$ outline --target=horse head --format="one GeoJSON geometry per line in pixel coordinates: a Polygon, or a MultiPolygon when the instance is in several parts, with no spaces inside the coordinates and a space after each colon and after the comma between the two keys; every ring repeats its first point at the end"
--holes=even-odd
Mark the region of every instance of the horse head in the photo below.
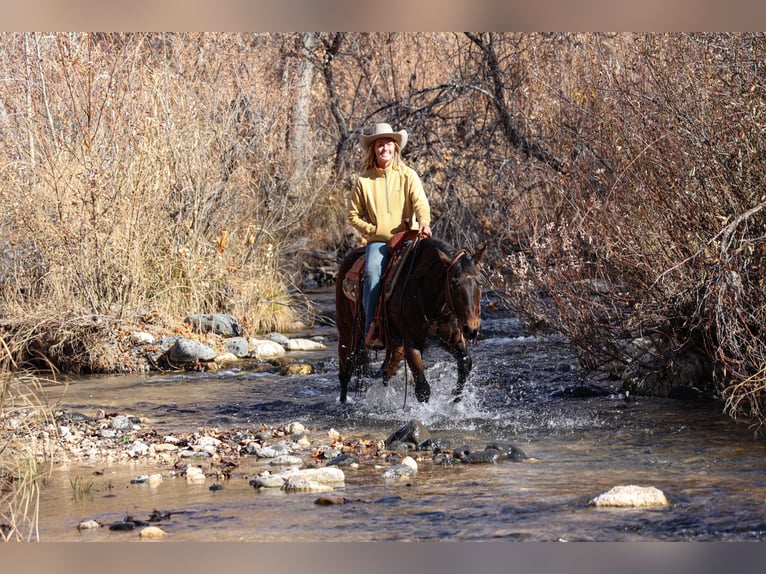
{"type": "Polygon", "coordinates": [[[483,252],[483,247],[473,257],[463,250],[452,256],[443,253],[439,256],[446,265],[446,305],[448,309],[455,317],[461,328],[464,337],[469,341],[475,341],[478,336],[481,322],[480,311],[481,290],[480,283],[481,275],[479,265],[479,261],[483,252]]]}

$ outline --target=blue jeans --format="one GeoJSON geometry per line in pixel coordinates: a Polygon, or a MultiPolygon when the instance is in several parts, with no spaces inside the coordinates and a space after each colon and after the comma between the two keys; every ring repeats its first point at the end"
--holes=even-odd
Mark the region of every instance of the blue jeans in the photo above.
{"type": "Polygon", "coordinates": [[[365,311],[365,336],[369,331],[370,326],[374,318],[381,288],[381,276],[390,257],[389,249],[386,242],[372,242],[367,245],[365,255],[366,259],[365,266],[365,279],[363,289],[363,300],[365,311]]]}

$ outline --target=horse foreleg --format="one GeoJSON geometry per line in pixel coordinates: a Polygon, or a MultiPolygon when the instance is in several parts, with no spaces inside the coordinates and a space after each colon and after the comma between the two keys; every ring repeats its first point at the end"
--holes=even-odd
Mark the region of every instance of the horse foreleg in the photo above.
{"type": "Polygon", "coordinates": [[[340,396],[339,401],[342,403],[346,403],[349,383],[355,370],[355,364],[352,351],[344,343],[339,343],[338,347],[339,365],[340,396]]]}
{"type": "Polygon", "coordinates": [[[458,374],[458,378],[457,383],[451,394],[455,397],[454,401],[457,402],[461,400],[463,389],[468,376],[472,368],[472,358],[464,341],[462,341],[461,344],[457,345],[452,349],[451,353],[457,362],[458,374]]]}
{"type": "Polygon", "coordinates": [[[383,377],[383,384],[387,385],[389,380],[395,375],[401,362],[404,357],[404,348],[401,344],[397,346],[389,347],[387,350],[385,359],[382,367],[383,377]]]}
{"type": "Polygon", "coordinates": [[[412,372],[415,383],[415,395],[418,401],[422,403],[427,403],[430,398],[431,390],[425,376],[421,350],[413,346],[405,348],[405,356],[408,364],[412,372]]]}

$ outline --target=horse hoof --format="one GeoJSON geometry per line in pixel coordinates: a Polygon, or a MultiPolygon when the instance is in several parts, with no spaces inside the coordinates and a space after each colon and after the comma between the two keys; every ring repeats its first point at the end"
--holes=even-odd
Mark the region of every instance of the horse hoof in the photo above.
{"type": "Polygon", "coordinates": [[[453,398],[452,403],[459,403],[462,401],[462,397],[461,396],[457,396],[453,398]]]}
{"type": "Polygon", "coordinates": [[[428,403],[430,398],[430,388],[427,388],[423,390],[416,390],[415,394],[417,399],[421,403],[428,403]]]}

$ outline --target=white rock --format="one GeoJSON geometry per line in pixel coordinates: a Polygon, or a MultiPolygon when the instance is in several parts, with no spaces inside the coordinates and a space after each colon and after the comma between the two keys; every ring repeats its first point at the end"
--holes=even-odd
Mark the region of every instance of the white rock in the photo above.
{"type": "Polygon", "coordinates": [[[154,526],[149,526],[144,528],[140,532],[139,536],[142,538],[156,538],[164,536],[167,533],[158,527],[154,526]]]}
{"type": "Polygon", "coordinates": [[[322,343],[308,339],[297,338],[295,339],[290,339],[285,347],[289,351],[295,351],[318,350],[324,349],[327,347],[322,343]]]}
{"type": "Polygon", "coordinates": [[[418,469],[417,462],[411,457],[408,456],[403,459],[401,463],[386,469],[382,474],[383,478],[390,479],[397,479],[411,476],[417,473],[418,469]]]}
{"type": "Polygon", "coordinates": [[[84,520],[79,523],[77,528],[80,530],[89,529],[96,529],[101,527],[102,525],[98,522],[94,520],[84,520]]]}
{"type": "Polygon", "coordinates": [[[287,478],[282,488],[288,492],[325,492],[334,490],[333,486],[315,481],[299,475],[295,475],[287,478]]]}
{"type": "Polygon", "coordinates": [[[214,362],[219,363],[231,362],[235,362],[240,359],[234,354],[230,352],[226,352],[218,355],[214,358],[214,362]]]}
{"type": "Polygon", "coordinates": [[[302,423],[298,422],[291,422],[287,427],[287,432],[292,435],[301,433],[305,432],[305,427],[302,423]]]}
{"type": "Polygon", "coordinates": [[[250,353],[250,357],[261,360],[274,358],[282,356],[286,354],[285,348],[281,345],[273,341],[253,339],[249,340],[250,353]]]}
{"type": "Polygon", "coordinates": [[[284,347],[289,343],[289,337],[277,332],[273,332],[266,335],[267,340],[275,342],[284,347]]]}
{"type": "Polygon", "coordinates": [[[299,467],[303,466],[303,461],[300,457],[292,455],[287,454],[278,456],[272,459],[269,464],[273,466],[277,466],[281,465],[286,466],[292,466],[299,467]]]}
{"type": "Polygon", "coordinates": [[[145,332],[140,332],[136,331],[131,334],[131,342],[134,344],[151,344],[155,343],[155,337],[149,333],[145,332]]]}
{"type": "Polygon", "coordinates": [[[135,458],[141,456],[145,456],[149,453],[150,447],[146,444],[140,441],[135,441],[131,446],[128,451],[128,453],[130,456],[135,458]]]}
{"type": "Polygon", "coordinates": [[[598,507],[650,507],[667,506],[668,502],[663,492],[655,487],[645,487],[634,485],[622,485],[617,486],[589,501],[590,505],[598,507]]]}
{"type": "Polygon", "coordinates": [[[192,466],[188,466],[185,473],[187,483],[200,483],[205,481],[205,476],[203,471],[200,467],[192,466]]]}

